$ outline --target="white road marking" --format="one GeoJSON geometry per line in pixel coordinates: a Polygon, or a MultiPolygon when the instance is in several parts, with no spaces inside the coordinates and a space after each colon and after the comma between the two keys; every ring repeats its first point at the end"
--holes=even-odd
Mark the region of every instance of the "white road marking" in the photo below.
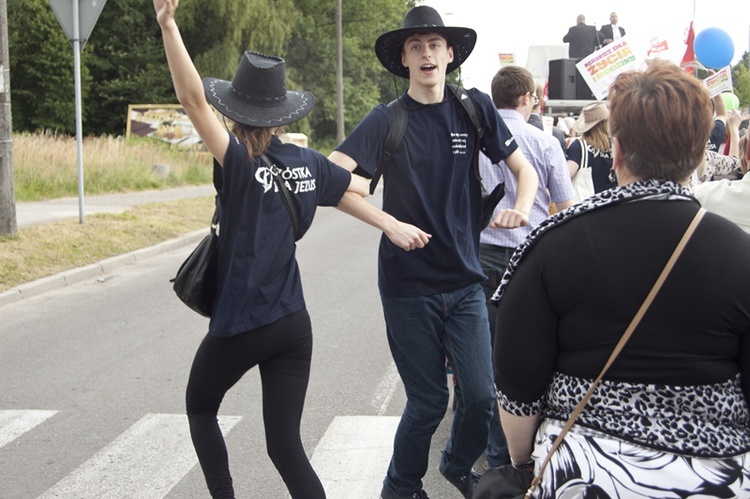
{"type": "Polygon", "coordinates": [[[377,412],[377,415],[381,416],[385,414],[389,404],[400,382],[400,378],[394,362],[392,361],[389,366],[387,371],[380,383],[375,393],[372,403],[377,412]]]}
{"type": "MultiPolygon", "coordinates": [[[[192,444],[186,415],[168,414],[147,414],[100,451],[42,495],[39,499],[95,497],[99,499],[120,499],[124,498],[161,499],[198,463],[192,444]]],[[[222,432],[225,436],[242,417],[237,416],[219,416],[219,422],[222,432]]]]}
{"type": "Polygon", "coordinates": [[[0,447],[2,447],[45,421],[56,414],[59,411],[41,410],[2,410],[0,413],[0,447]]]}
{"type": "Polygon", "coordinates": [[[393,439],[401,417],[371,416],[336,416],[315,449],[311,462],[322,482],[328,499],[370,499],[379,498],[382,482],[388,467],[392,453],[393,439]]]}

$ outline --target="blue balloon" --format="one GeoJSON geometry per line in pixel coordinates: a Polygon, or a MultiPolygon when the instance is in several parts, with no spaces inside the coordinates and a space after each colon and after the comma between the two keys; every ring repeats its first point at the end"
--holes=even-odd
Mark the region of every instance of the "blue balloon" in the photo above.
{"type": "Polygon", "coordinates": [[[730,64],[734,54],[734,46],[731,37],[724,31],[718,28],[713,27],[704,29],[695,38],[693,45],[695,56],[702,65],[708,68],[717,69],[722,68],[730,64]]]}

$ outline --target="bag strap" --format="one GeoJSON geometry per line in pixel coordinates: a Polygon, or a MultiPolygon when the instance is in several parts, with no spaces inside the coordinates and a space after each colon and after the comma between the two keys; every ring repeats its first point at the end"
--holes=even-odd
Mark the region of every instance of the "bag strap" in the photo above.
{"type": "Polygon", "coordinates": [[[270,160],[265,154],[261,154],[260,157],[272,174],[274,181],[278,188],[282,196],[283,200],[291,219],[293,228],[293,234],[295,241],[299,239],[297,236],[299,225],[298,211],[297,210],[295,201],[291,193],[288,189],[285,183],[280,177],[280,169],[270,161],[270,160]]]}
{"type": "Polygon", "coordinates": [[[468,115],[476,132],[476,136],[475,145],[472,157],[472,167],[478,180],[481,182],[481,175],[479,169],[478,162],[479,152],[483,145],[484,129],[478,110],[474,101],[468,93],[466,89],[460,86],[452,84],[447,84],[448,88],[452,91],[468,115]]]}
{"type": "Polygon", "coordinates": [[[581,144],[581,150],[582,148],[581,157],[581,162],[580,169],[583,169],[588,167],[588,150],[586,141],[582,138],[579,139],[579,140],[581,144]]]}
{"type": "MultiPolygon", "coordinates": [[[[393,121],[389,129],[384,142],[379,163],[370,182],[370,194],[374,193],[376,187],[393,153],[401,142],[408,120],[408,115],[401,101],[397,98],[389,103],[387,107],[391,110],[393,121]]],[[[464,87],[448,83],[448,87],[456,97],[469,117],[476,132],[477,138],[472,158],[472,167],[478,179],[481,180],[478,164],[479,151],[483,143],[484,130],[479,113],[473,100],[464,87]]]]}
{"type": "Polygon", "coordinates": [[[398,98],[388,103],[388,109],[390,109],[393,117],[393,122],[387,133],[384,143],[379,164],[374,173],[370,183],[370,194],[373,194],[386,166],[390,161],[391,156],[400,143],[404,134],[408,119],[406,110],[398,98]]]}
{"type": "Polygon", "coordinates": [[[215,197],[215,210],[213,214],[211,222],[210,231],[213,235],[216,235],[217,229],[219,224],[220,216],[220,202],[218,194],[215,197]]]}
{"type": "Polygon", "coordinates": [[[683,250],[705,213],[705,209],[700,208],[683,235],[656,281],[619,341],[602,370],[566,422],[561,432],[557,437],[525,495],[525,498],[530,498],[535,488],[541,481],[543,473],[554,453],[561,444],[564,438],[579,416],[603,377],[614,362],[638,325],[653,301],[683,250]]]}

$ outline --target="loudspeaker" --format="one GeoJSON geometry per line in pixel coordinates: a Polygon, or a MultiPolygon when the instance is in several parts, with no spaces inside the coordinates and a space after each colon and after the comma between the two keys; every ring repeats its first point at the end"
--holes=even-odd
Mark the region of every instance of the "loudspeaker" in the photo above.
{"type": "Polygon", "coordinates": [[[577,70],[576,67],[576,99],[579,100],[596,100],[596,99],[585,80],[577,70]]]}
{"type": "Polygon", "coordinates": [[[578,77],[577,70],[575,66],[577,59],[556,59],[549,61],[549,82],[548,91],[549,99],[564,100],[576,100],[576,89],[578,77]]]}

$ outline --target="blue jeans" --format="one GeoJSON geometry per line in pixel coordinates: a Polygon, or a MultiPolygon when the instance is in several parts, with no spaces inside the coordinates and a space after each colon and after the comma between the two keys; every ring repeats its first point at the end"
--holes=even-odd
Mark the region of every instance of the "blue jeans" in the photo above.
{"type": "MultiPolygon", "coordinates": [[[[480,260],[483,272],[489,278],[482,283],[486,299],[492,341],[494,345],[495,321],[497,307],[489,301],[499,285],[513,252],[512,248],[491,247],[487,245],[480,245],[480,260]]],[[[489,436],[484,456],[489,468],[495,468],[505,464],[510,464],[510,458],[506,439],[500,424],[497,402],[493,406],[493,411],[489,429],[489,436]]]]}
{"type": "Polygon", "coordinates": [[[449,399],[445,367],[446,355],[461,387],[451,433],[441,459],[440,470],[445,476],[458,477],[467,473],[486,447],[489,421],[495,399],[492,377],[490,336],[484,294],[479,283],[465,288],[435,295],[412,297],[391,297],[381,294],[390,349],[406,391],[407,401],[394,441],[394,449],[384,485],[400,496],[410,496],[422,489],[422,479],[427,470],[431,439],[445,414],[449,399]]]}

